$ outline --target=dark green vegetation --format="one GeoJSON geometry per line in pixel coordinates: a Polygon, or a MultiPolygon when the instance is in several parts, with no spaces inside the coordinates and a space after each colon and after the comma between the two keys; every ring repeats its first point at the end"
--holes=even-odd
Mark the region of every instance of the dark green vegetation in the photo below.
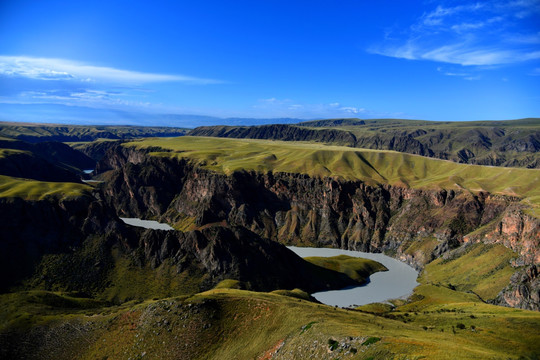
{"type": "MultiPolygon", "coordinates": [[[[492,168],[459,164],[389,151],[373,151],[302,143],[186,137],[178,139],[152,139],[126,144],[107,141],[76,145],[97,161],[95,178],[105,182],[91,186],[71,182],[45,181],[4,175],[0,177],[0,216],[4,221],[0,238],[0,262],[2,277],[0,301],[0,358],[101,359],[204,359],[288,359],[292,358],[339,359],[535,359],[540,355],[540,312],[520,309],[538,309],[540,290],[537,263],[539,251],[538,170],[492,168]],[[299,259],[279,242],[385,252],[421,269],[420,285],[409,299],[345,310],[315,303],[309,292],[356,283],[380,268],[380,264],[349,257],[299,259]],[[116,214],[166,221],[181,231],[144,230],[124,225],[116,214]]],[[[68,166],[34,149],[4,146],[0,156],[9,159],[23,153],[79,176],[80,167],[75,161],[68,166]]],[[[348,121],[334,120],[309,126],[357,126],[348,121]]]]}
{"type": "Polygon", "coordinates": [[[268,125],[248,127],[233,127],[227,126],[199,127],[189,133],[193,136],[206,136],[294,141],[312,141],[370,149],[391,150],[450,160],[463,163],[500,166],[536,168],[540,168],[540,118],[505,121],[442,122],[390,119],[339,119],[312,121],[291,125],[268,125]]]}
{"type": "Polygon", "coordinates": [[[328,257],[308,257],[304,259],[318,266],[343,273],[361,283],[366,281],[367,279],[372,273],[380,271],[388,271],[385,266],[375,261],[367,259],[352,257],[345,255],[338,255],[340,256],[328,257]]]}
{"type": "Polygon", "coordinates": [[[93,141],[99,139],[108,139],[113,140],[149,137],[178,136],[185,135],[188,129],[181,128],[159,127],[123,126],[102,126],[68,125],[42,124],[28,123],[0,122],[0,136],[22,140],[29,142],[58,141],[61,142],[82,142],[93,141]]]}

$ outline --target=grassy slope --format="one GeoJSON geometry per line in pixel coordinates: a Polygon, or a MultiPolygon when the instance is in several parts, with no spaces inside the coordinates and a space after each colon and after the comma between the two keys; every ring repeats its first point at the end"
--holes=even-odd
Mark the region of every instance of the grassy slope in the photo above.
{"type": "Polygon", "coordinates": [[[62,199],[76,197],[89,194],[91,187],[87,185],[67,182],[46,182],[12,177],[0,175],[0,198],[21,198],[27,200],[41,200],[48,197],[57,197],[62,199]]]}
{"type": "Polygon", "coordinates": [[[540,170],[534,169],[506,168],[459,164],[452,162],[390,151],[369,150],[317,144],[246,139],[211,138],[199,137],[183,137],[177,138],[151,139],[124,144],[140,148],[156,146],[172,150],[172,153],[152,153],[159,156],[174,156],[191,158],[208,168],[216,171],[228,173],[240,170],[247,170],[303,173],[315,176],[331,176],[351,180],[361,180],[372,184],[379,183],[424,188],[466,189],[474,192],[483,190],[491,193],[517,196],[522,197],[524,202],[538,208],[540,204],[540,170]]]}
{"type": "Polygon", "coordinates": [[[474,292],[484,299],[493,299],[505,286],[509,284],[510,278],[516,270],[510,264],[510,260],[518,256],[517,254],[502,245],[491,245],[479,243],[469,246],[464,254],[458,254],[444,258],[439,258],[428,264],[422,274],[421,280],[426,283],[432,283],[455,287],[457,290],[474,292]]]}
{"type": "Polygon", "coordinates": [[[387,271],[388,269],[383,265],[375,261],[367,259],[352,257],[345,255],[338,255],[340,256],[328,257],[309,257],[305,258],[308,262],[325,268],[343,273],[361,283],[363,282],[372,274],[379,271],[387,271]]]}
{"type": "Polygon", "coordinates": [[[91,302],[84,307],[81,300],[61,294],[30,293],[0,296],[0,304],[3,314],[6,307],[15,310],[9,316],[25,318],[18,324],[35,324],[34,333],[55,334],[56,340],[45,344],[42,353],[52,358],[106,358],[110,359],[151,357],[163,359],[186,358],[223,359],[253,359],[281,346],[279,356],[288,354],[290,358],[367,359],[371,358],[482,359],[516,359],[521,356],[531,358],[540,352],[540,313],[500,307],[482,303],[474,296],[431,285],[418,287],[416,300],[378,316],[360,311],[348,311],[272,293],[257,293],[232,289],[216,289],[190,297],[174,298],[107,308],[95,309],[96,304],[91,302]],[[73,310],[61,315],[62,310],[53,305],[69,304],[73,310]],[[330,352],[328,343],[330,339],[338,341],[338,347],[330,352]],[[14,296],[21,307],[13,307],[14,296]],[[39,308],[40,296],[46,304],[39,308]],[[365,344],[371,338],[372,345],[365,344]]]}
{"type": "Polygon", "coordinates": [[[271,129],[265,126],[258,127],[226,126],[205,127],[194,130],[193,134],[206,136],[265,138],[279,140],[279,135],[288,140],[310,140],[330,142],[336,145],[354,146],[359,148],[382,149],[394,149],[408,153],[425,153],[432,152],[435,158],[449,159],[458,162],[529,168],[539,168],[540,158],[538,143],[540,132],[540,118],[500,121],[446,122],[394,119],[375,119],[363,120],[351,118],[308,121],[293,125],[284,125],[279,129],[271,129]]]}

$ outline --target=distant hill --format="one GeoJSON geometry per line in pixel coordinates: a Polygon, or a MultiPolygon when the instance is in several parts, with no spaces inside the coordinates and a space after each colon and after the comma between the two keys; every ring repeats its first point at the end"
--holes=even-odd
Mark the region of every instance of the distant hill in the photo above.
{"type": "Polygon", "coordinates": [[[187,128],[193,128],[197,126],[208,126],[225,124],[232,125],[256,125],[282,123],[298,123],[302,119],[288,118],[249,118],[231,117],[227,118],[221,117],[192,114],[160,113],[140,111],[128,111],[80,106],[70,106],[58,104],[5,104],[0,104],[0,121],[26,122],[43,124],[88,125],[141,126],[187,128]]]}
{"type": "Polygon", "coordinates": [[[190,130],[183,128],[157,127],[127,126],[67,125],[26,123],[0,122],[0,136],[31,142],[55,141],[64,142],[69,142],[92,141],[99,139],[119,140],[146,137],[162,137],[181,136],[186,134],[190,130]]]}
{"type": "Polygon", "coordinates": [[[89,169],[93,169],[95,165],[95,161],[79,151],[76,150],[65,144],[57,142],[43,142],[34,144],[16,140],[10,140],[0,139],[0,175],[31,179],[45,181],[56,181],[79,182],[82,174],[82,170],[89,169]]]}
{"type": "Polygon", "coordinates": [[[437,122],[417,120],[387,119],[334,119],[303,122],[295,125],[227,126],[198,127],[188,134],[192,136],[201,136],[279,140],[290,141],[309,141],[329,143],[354,147],[371,149],[390,150],[449,160],[460,163],[512,167],[540,168],[540,118],[529,118],[520,120],[460,122],[437,122]]]}

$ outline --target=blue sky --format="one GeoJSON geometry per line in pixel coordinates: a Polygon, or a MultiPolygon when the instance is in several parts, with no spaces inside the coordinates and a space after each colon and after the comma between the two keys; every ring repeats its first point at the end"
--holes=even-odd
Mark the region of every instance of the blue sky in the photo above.
{"type": "Polygon", "coordinates": [[[276,0],[240,1],[56,1],[0,0],[0,112],[2,120],[22,120],[21,105],[38,110],[41,106],[80,109],[86,108],[147,114],[192,114],[225,117],[250,117],[261,118],[288,117],[304,119],[340,117],[378,118],[391,117],[437,120],[511,119],[525,117],[540,117],[540,0],[474,1],[363,1],[280,1],[276,0]]]}

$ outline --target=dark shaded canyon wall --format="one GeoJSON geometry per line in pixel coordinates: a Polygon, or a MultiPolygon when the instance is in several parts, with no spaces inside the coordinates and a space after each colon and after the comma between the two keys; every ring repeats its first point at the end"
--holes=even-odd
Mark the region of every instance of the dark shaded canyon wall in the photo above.
{"type": "MultiPolygon", "coordinates": [[[[360,181],[346,181],[329,178],[313,178],[303,174],[238,172],[227,175],[207,170],[185,159],[147,156],[146,151],[121,148],[111,152],[97,165],[102,171],[114,169],[106,174],[107,180],[102,189],[111,205],[122,215],[158,219],[189,228],[201,228],[213,223],[225,223],[244,227],[263,237],[291,245],[322,246],[371,252],[385,252],[419,269],[443,253],[470,242],[499,243],[515,251],[519,256],[514,265],[523,267],[538,264],[540,257],[540,220],[526,214],[518,198],[481,193],[473,194],[467,191],[414,189],[387,185],[370,186],[360,181]]],[[[519,307],[531,308],[528,303],[536,303],[540,288],[535,271],[522,268],[522,275],[508,291],[517,293],[511,296],[500,296],[499,303],[519,307]]]]}
{"type": "MultiPolygon", "coordinates": [[[[418,267],[447,250],[470,240],[466,235],[485,225],[494,226],[508,221],[512,216],[525,219],[527,215],[522,212],[517,198],[498,196],[485,193],[472,194],[466,191],[411,189],[387,185],[371,186],[359,181],[343,181],[330,178],[313,178],[303,174],[239,172],[228,175],[216,173],[197,166],[187,160],[148,156],[143,152],[122,147],[111,153],[97,166],[102,170],[113,169],[103,187],[106,198],[121,215],[149,218],[159,218],[173,223],[190,219],[195,227],[221,222],[243,226],[262,236],[288,244],[300,244],[377,252],[389,252],[418,267]],[[405,254],[402,247],[411,240],[436,239],[437,243],[429,257],[417,258],[405,254]]],[[[489,235],[493,242],[499,242],[525,256],[527,251],[537,254],[537,240],[530,240],[526,251],[509,244],[505,234],[500,237],[489,235]]],[[[537,219],[529,217],[527,226],[534,234],[538,234],[537,219]]],[[[538,260],[538,256],[531,258],[528,254],[523,261],[530,263],[538,260]]],[[[514,243],[521,241],[522,236],[518,234],[514,243]]]]}
{"type": "MultiPolygon", "coordinates": [[[[106,289],[112,289],[125,284],[114,275],[121,271],[125,278],[149,266],[157,272],[160,266],[172,267],[170,272],[173,277],[162,280],[168,281],[186,274],[196,283],[197,292],[211,289],[220,281],[226,279],[239,280],[244,288],[259,291],[300,288],[310,292],[341,288],[360,284],[344,274],[318,267],[302,259],[281,244],[261,237],[243,227],[236,226],[226,227],[217,225],[186,232],[174,231],[149,230],[125,225],[102,199],[101,193],[97,191],[76,198],[62,199],[51,197],[33,201],[16,198],[0,198],[0,218],[3,222],[0,243],[0,293],[16,289],[36,289],[74,291],[97,297],[106,289]]],[[[164,294],[152,294],[146,288],[144,294],[138,293],[136,287],[120,290],[124,296],[135,298],[146,296],[150,298],[164,294]]],[[[168,296],[183,294],[184,288],[173,289],[168,296]]],[[[151,274],[146,280],[150,285],[155,279],[151,274]]]]}

